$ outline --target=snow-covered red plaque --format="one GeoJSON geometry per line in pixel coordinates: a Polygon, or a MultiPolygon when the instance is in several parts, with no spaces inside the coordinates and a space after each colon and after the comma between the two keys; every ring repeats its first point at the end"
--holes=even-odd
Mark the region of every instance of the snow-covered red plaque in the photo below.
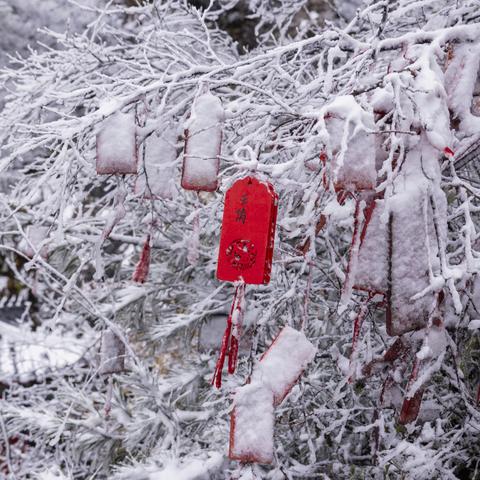
{"type": "Polygon", "coordinates": [[[196,97],[191,115],[187,123],[185,133],[185,142],[181,185],[183,189],[199,191],[215,191],[218,184],[218,174],[220,159],[222,136],[222,126],[224,118],[224,111],[220,99],[208,92],[196,97]]]}
{"type": "MultiPolygon", "coordinates": [[[[432,308],[435,294],[427,289],[430,285],[429,268],[438,269],[437,246],[436,232],[433,223],[433,212],[428,208],[425,216],[424,206],[428,199],[427,192],[412,187],[391,197],[389,204],[391,213],[388,228],[389,262],[388,274],[387,311],[387,333],[392,336],[400,335],[409,331],[416,330],[427,326],[429,314],[432,308]]],[[[440,204],[436,215],[442,217],[440,204]]]]}
{"type": "Polygon", "coordinates": [[[243,462],[249,462],[268,464],[273,461],[273,441],[274,419],[273,394],[269,388],[261,383],[251,383],[237,389],[234,398],[234,408],[231,415],[230,435],[229,458],[243,462]]]}
{"type": "Polygon", "coordinates": [[[115,373],[122,373],[125,369],[125,345],[121,339],[111,330],[105,330],[102,335],[100,354],[100,362],[99,373],[103,375],[115,373]]]}
{"type": "Polygon", "coordinates": [[[137,158],[136,133],[135,116],[134,112],[124,113],[119,112],[111,116],[104,121],[102,129],[97,135],[96,144],[97,153],[96,158],[96,168],[97,174],[137,174],[137,158]]]}
{"type": "Polygon", "coordinates": [[[174,196],[175,188],[175,164],[177,157],[175,128],[167,123],[161,131],[155,132],[146,139],[144,147],[144,161],[143,168],[136,181],[135,186],[135,193],[141,195],[147,199],[170,199],[174,196]]]}
{"type": "Polygon", "coordinates": [[[388,218],[385,222],[383,218],[384,204],[384,200],[378,199],[370,202],[364,210],[364,221],[360,231],[358,255],[355,264],[351,256],[349,264],[349,274],[354,275],[354,289],[365,291],[371,294],[386,294],[387,288],[388,252],[387,230],[388,218]]]}
{"type": "Polygon", "coordinates": [[[261,181],[254,177],[248,176],[236,182],[226,193],[218,258],[217,279],[234,282],[241,281],[247,284],[268,284],[270,280],[278,203],[278,197],[270,183],[261,181]]]}
{"type": "Polygon", "coordinates": [[[263,355],[253,371],[251,379],[252,383],[261,382],[269,388],[273,393],[273,401],[275,406],[278,406],[284,399],[298,379],[306,367],[308,363],[312,361],[316,353],[316,348],[306,337],[304,333],[285,325],[268,349],[263,355]]]}
{"type": "Polygon", "coordinates": [[[375,128],[373,113],[365,111],[351,95],[337,97],[327,108],[324,119],[328,137],[327,148],[320,153],[320,159],[324,165],[330,160],[329,164],[330,174],[336,191],[356,192],[366,190],[374,190],[376,183],[376,169],[375,162],[376,154],[375,135],[371,134],[375,128]]]}

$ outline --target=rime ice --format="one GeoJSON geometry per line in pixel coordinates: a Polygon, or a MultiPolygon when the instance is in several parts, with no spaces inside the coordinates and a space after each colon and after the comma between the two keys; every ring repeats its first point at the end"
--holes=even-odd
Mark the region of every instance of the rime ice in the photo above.
{"type": "Polygon", "coordinates": [[[41,257],[45,259],[48,255],[48,245],[44,244],[48,236],[49,226],[29,225],[26,230],[26,238],[22,238],[20,242],[18,247],[20,251],[24,253],[28,257],[32,259],[38,249],[41,257]]]}

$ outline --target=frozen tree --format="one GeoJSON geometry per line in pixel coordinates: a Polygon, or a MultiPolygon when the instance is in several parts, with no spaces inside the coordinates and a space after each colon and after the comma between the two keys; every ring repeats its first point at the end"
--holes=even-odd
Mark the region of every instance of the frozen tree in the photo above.
{"type": "MultiPolygon", "coordinates": [[[[128,5],[110,1],[105,8],[78,5],[79,11],[97,16],[82,34],[51,33],[60,48],[34,53],[0,76],[9,89],[0,119],[1,171],[12,178],[7,192],[0,195],[1,248],[6,264],[39,301],[34,323],[27,310],[21,329],[2,325],[0,332],[14,351],[43,347],[55,362],[31,365],[27,375],[1,362],[0,469],[7,478],[219,479],[390,478],[429,479],[478,479],[480,417],[478,368],[480,316],[479,249],[479,98],[480,26],[477,0],[368,1],[354,14],[334,14],[324,26],[309,2],[250,0],[257,45],[245,53],[219,23],[238,2],[210,2],[201,8],[180,0],[128,5]],[[238,179],[255,176],[261,185],[273,185],[278,195],[278,214],[270,284],[246,287],[215,279],[224,194],[238,179]],[[211,385],[223,331],[234,294],[231,325],[238,343],[238,370],[224,377],[220,390],[211,385]],[[217,190],[197,192],[180,188],[185,159],[209,155],[208,182],[219,164],[217,190]],[[139,174],[115,175],[118,157],[139,174]],[[193,150],[190,130],[202,133],[202,119],[206,134],[193,150]],[[233,444],[228,458],[231,407],[233,444]],[[300,9],[305,20],[291,24],[300,9]],[[243,335],[239,337],[239,314],[243,315],[243,335]]],[[[237,256],[251,253],[244,243],[237,256]]]]}
{"type": "MultiPolygon", "coordinates": [[[[0,40],[0,65],[4,65],[9,62],[9,56],[14,58],[18,56],[24,57],[28,56],[30,48],[35,50],[42,49],[48,46],[55,45],[55,39],[46,34],[48,29],[58,32],[65,32],[67,26],[70,31],[82,31],[89,21],[93,21],[94,17],[86,11],[80,16],[73,16],[74,8],[69,0],[44,0],[40,2],[33,0],[18,0],[14,1],[2,0],[0,4],[0,28],[2,32],[0,40]]],[[[93,5],[95,3],[84,1],[81,3],[93,5]]]]}

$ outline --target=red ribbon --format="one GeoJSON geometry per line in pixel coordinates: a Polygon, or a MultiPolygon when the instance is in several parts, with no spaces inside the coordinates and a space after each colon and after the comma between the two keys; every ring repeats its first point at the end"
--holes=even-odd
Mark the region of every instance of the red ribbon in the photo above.
{"type": "Polygon", "coordinates": [[[228,374],[234,374],[237,362],[239,341],[241,331],[241,322],[243,315],[243,303],[245,292],[245,283],[239,283],[236,287],[233,300],[227,322],[226,328],[223,337],[219,356],[216,365],[215,371],[212,380],[212,384],[217,388],[221,388],[223,366],[224,366],[226,356],[228,351],[229,360],[228,361],[228,374]]]}

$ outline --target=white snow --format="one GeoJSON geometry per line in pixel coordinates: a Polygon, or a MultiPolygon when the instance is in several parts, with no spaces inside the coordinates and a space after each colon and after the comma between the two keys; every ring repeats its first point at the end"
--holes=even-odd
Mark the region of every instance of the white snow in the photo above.
{"type": "Polygon", "coordinates": [[[468,327],[471,330],[480,330],[480,319],[474,319],[469,322],[468,327]]]}
{"type": "Polygon", "coordinates": [[[41,329],[31,332],[20,326],[10,325],[0,320],[0,380],[8,383],[12,377],[23,381],[42,376],[55,369],[60,369],[68,365],[72,365],[79,360],[95,339],[88,337],[79,339],[72,335],[48,333],[41,329]]]}
{"type": "Polygon", "coordinates": [[[101,131],[97,134],[97,155],[96,164],[97,174],[137,174],[137,154],[136,137],[135,112],[124,113],[118,112],[107,118],[103,123],[101,131]]]}
{"type": "MultiPolygon", "coordinates": [[[[157,463],[153,462],[143,465],[120,467],[113,478],[116,480],[131,480],[135,479],[150,480],[201,480],[213,478],[212,476],[221,469],[224,463],[224,456],[218,452],[210,451],[202,453],[196,457],[188,457],[178,458],[172,454],[169,459],[163,459],[161,468],[157,463]]],[[[151,457],[156,458],[155,451],[151,457]]]]}
{"type": "Polygon", "coordinates": [[[192,113],[186,125],[186,136],[182,180],[182,187],[186,189],[212,191],[217,188],[217,177],[219,166],[219,156],[221,151],[222,131],[222,125],[224,118],[224,111],[220,99],[209,92],[197,97],[192,108],[192,113]]]}

